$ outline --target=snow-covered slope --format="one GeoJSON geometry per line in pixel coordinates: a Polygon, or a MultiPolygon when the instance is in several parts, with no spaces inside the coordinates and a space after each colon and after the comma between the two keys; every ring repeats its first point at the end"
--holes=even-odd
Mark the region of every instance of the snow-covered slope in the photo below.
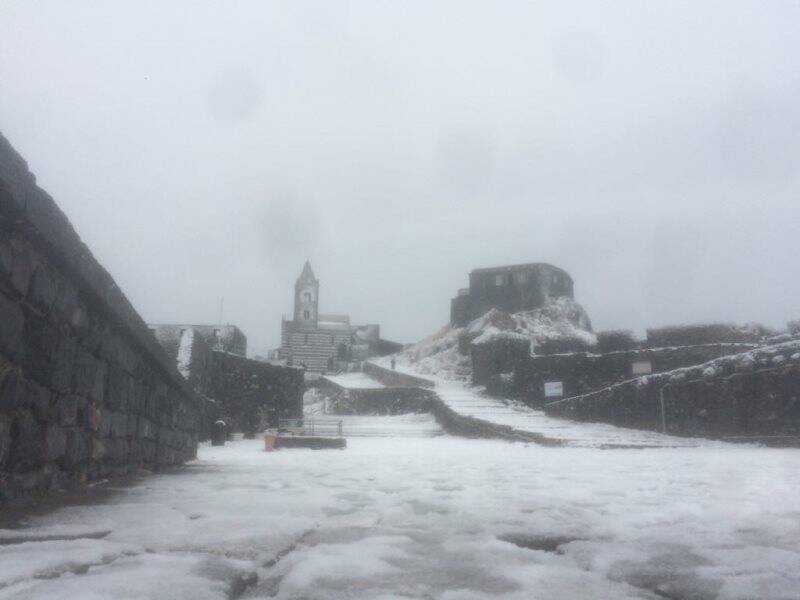
{"type": "Polygon", "coordinates": [[[589,346],[596,345],[597,339],[591,328],[587,314],[579,304],[568,298],[558,298],[539,309],[511,314],[495,309],[489,311],[463,328],[445,327],[435,334],[410,347],[399,355],[398,359],[407,364],[416,372],[425,375],[435,375],[445,379],[466,381],[472,375],[470,358],[458,352],[459,337],[467,334],[473,343],[484,343],[500,337],[511,337],[530,340],[533,348],[550,341],[574,341],[589,346]]]}

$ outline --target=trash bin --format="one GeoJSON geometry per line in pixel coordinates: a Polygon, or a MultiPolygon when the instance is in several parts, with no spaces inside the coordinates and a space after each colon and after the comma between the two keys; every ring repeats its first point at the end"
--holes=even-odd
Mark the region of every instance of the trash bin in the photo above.
{"type": "Polygon", "coordinates": [[[217,420],[214,424],[212,428],[212,432],[211,441],[212,446],[224,446],[226,440],[227,434],[227,426],[225,422],[221,420],[217,420]]]}
{"type": "Polygon", "coordinates": [[[270,452],[275,451],[275,443],[278,436],[273,432],[268,432],[264,434],[265,451],[270,452]]]}

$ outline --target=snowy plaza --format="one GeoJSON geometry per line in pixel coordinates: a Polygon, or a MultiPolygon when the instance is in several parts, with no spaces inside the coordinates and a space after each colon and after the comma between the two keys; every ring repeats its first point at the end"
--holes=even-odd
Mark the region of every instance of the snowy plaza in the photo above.
{"type": "Polygon", "coordinates": [[[800,0],[690,2],[273,0],[136,2],[2,0],[0,4],[0,600],[800,600],[800,101],[800,0]]]}
{"type": "Polygon", "coordinates": [[[427,416],[401,417],[410,435],[394,422],[393,437],[352,437],[346,450],[318,451],[299,449],[265,453],[260,440],[235,441],[223,447],[200,446],[198,460],[176,473],[156,475],[115,490],[107,500],[95,505],[66,507],[30,521],[25,529],[0,531],[0,599],[110,598],[221,599],[239,596],[247,598],[432,598],[455,599],[516,598],[656,598],[795,599],[800,588],[800,454],[795,450],[719,444],[692,447],[600,450],[581,446],[549,447],[499,441],[460,439],[444,435],[421,437],[416,432],[436,433],[427,416]]]}

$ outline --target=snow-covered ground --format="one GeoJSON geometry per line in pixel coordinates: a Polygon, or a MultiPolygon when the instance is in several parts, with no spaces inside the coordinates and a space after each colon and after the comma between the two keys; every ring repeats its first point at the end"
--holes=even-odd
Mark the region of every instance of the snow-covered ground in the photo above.
{"type": "MultiPolygon", "coordinates": [[[[647,446],[651,447],[704,446],[721,446],[725,444],[699,438],[688,438],[664,435],[656,432],[624,428],[602,423],[585,423],[547,416],[543,411],[533,409],[519,402],[494,398],[484,395],[480,388],[473,387],[464,382],[446,379],[425,373],[424,377],[435,383],[435,390],[440,399],[451,408],[460,414],[511,427],[523,431],[538,433],[548,438],[559,440],[568,445],[587,447],[632,447],[647,446]]],[[[403,356],[396,357],[395,370],[417,376],[422,375],[403,356]]],[[[372,361],[381,366],[389,369],[390,356],[372,361]]]]}
{"type": "Polygon", "coordinates": [[[328,380],[344,388],[353,389],[377,389],[384,388],[385,386],[365,373],[361,372],[349,372],[336,375],[327,375],[322,378],[328,380]]]}
{"type": "Polygon", "coordinates": [[[252,571],[259,580],[243,597],[307,598],[578,599],[592,598],[797,599],[800,586],[800,451],[737,446],[607,451],[580,447],[547,447],[443,436],[432,438],[354,438],[344,451],[285,450],[266,454],[258,440],[231,443],[222,448],[200,447],[199,460],[178,474],[158,474],[119,492],[103,505],[69,507],[32,520],[28,529],[0,533],[0,599],[224,599],[232,596],[252,571]]]}
{"type": "Polygon", "coordinates": [[[486,397],[477,389],[462,383],[437,380],[435,390],[440,398],[451,408],[461,414],[512,427],[519,430],[538,433],[548,438],[560,440],[569,445],[593,447],[618,446],[680,446],[719,445],[719,443],[697,438],[687,438],[664,435],[656,432],[624,428],[602,423],[586,423],[551,417],[540,410],[534,410],[521,403],[486,397]]]}

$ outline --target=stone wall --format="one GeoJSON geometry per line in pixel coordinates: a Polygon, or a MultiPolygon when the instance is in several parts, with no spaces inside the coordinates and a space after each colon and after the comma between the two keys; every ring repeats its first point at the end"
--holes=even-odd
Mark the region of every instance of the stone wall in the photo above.
{"type": "MultiPolygon", "coordinates": [[[[511,427],[490,422],[480,419],[459,414],[443,402],[434,391],[430,390],[430,411],[445,432],[452,435],[469,438],[502,439],[508,441],[536,443],[543,445],[561,445],[560,441],[550,439],[540,434],[518,430],[511,427]]],[[[422,386],[426,392],[436,386],[432,381],[419,377],[381,367],[372,363],[364,363],[364,371],[387,386],[391,386],[393,382],[401,386],[422,386]]]]}
{"type": "Polygon", "coordinates": [[[393,387],[385,388],[336,390],[328,403],[329,409],[332,414],[343,415],[353,414],[358,415],[395,415],[415,413],[429,413],[431,408],[431,400],[435,395],[432,390],[415,387],[409,388],[393,387]]]}
{"type": "Polygon", "coordinates": [[[509,426],[493,423],[480,419],[459,414],[434,395],[431,402],[431,412],[444,431],[451,435],[468,438],[499,439],[515,442],[537,443],[541,445],[554,446],[562,445],[562,442],[548,438],[540,434],[515,429],[509,426]]]}
{"type": "Polygon", "coordinates": [[[650,347],[682,346],[721,343],[758,343],[766,334],[775,333],[759,325],[742,326],[726,323],[712,323],[708,324],[667,326],[658,328],[646,329],[647,338],[646,345],[650,347]]]}
{"type": "Polygon", "coordinates": [[[213,358],[212,350],[205,336],[201,335],[190,326],[150,326],[151,330],[166,353],[175,363],[179,372],[187,381],[200,398],[200,415],[198,431],[198,440],[210,439],[213,428],[213,424],[219,417],[219,410],[217,404],[208,395],[211,383],[211,366],[213,358]]]}
{"type": "Polygon", "coordinates": [[[604,422],[626,427],[654,430],[676,435],[759,441],[784,445],[798,445],[800,441],[800,353],[794,352],[790,358],[780,354],[780,360],[738,360],[739,354],[721,368],[715,362],[700,366],[693,372],[687,369],[631,380],[591,393],[544,405],[545,411],[551,415],[584,421],[604,422]]]}
{"type": "MultiPolygon", "coordinates": [[[[161,326],[154,330],[156,338],[168,356],[174,360],[179,373],[185,377],[193,389],[200,394],[208,395],[211,384],[213,353],[212,348],[205,337],[201,335],[191,326],[161,326]]],[[[151,325],[151,330],[155,329],[151,325]]]]}
{"type": "Polygon", "coordinates": [[[488,385],[492,378],[506,371],[510,371],[519,361],[523,361],[530,356],[531,344],[530,340],[520,336],[510,335],[505,336],[499,335],[493,339],[480,343],[470,343],[470,350],[472,369],[472,385],[488,385]]]}
{"type": "Polygon", "coordinates": [[[738,353],[753,348],[752,344],[707,344],[705,345],[612,352],[601,354],[577,353],[573,354],[533,356],[518,360],[513,366],[513,378],[506,380],[494,379],[486,385],[491,393],[513,396],[532,406],[540,406],[550,399],[544,397],[544,383],[550,381],[562,381],[564,397],[582,395],[635,377],[632,366],[637,362],[650,363],[653,373],[657,373],[704,363],[715,358],[738,353]]]}
{"type": "Polygon", "coordinates": [[[303,408],[302,401],[305,388],[304,373],[301,369],[277,366],[232,354],[214,351],[212,355],[209,377],[210,383],[207,393],[217,404],[220,417],[227,422],[231,431],[239,431],[250,434],[268,426],[277,426],[279,419],[292,419],[302,417],[303,408]]]}
{"type": "Polygon", "coordinates": [[[200,406],[198,397],[179,374],[109,274],[99,265],[52,199],[37,186],[24,161],[0,135],[0,502],[23,500],[65,486],[129,472],[140,467],[149,468],[177,464],[195,456],[200,406]]]}

